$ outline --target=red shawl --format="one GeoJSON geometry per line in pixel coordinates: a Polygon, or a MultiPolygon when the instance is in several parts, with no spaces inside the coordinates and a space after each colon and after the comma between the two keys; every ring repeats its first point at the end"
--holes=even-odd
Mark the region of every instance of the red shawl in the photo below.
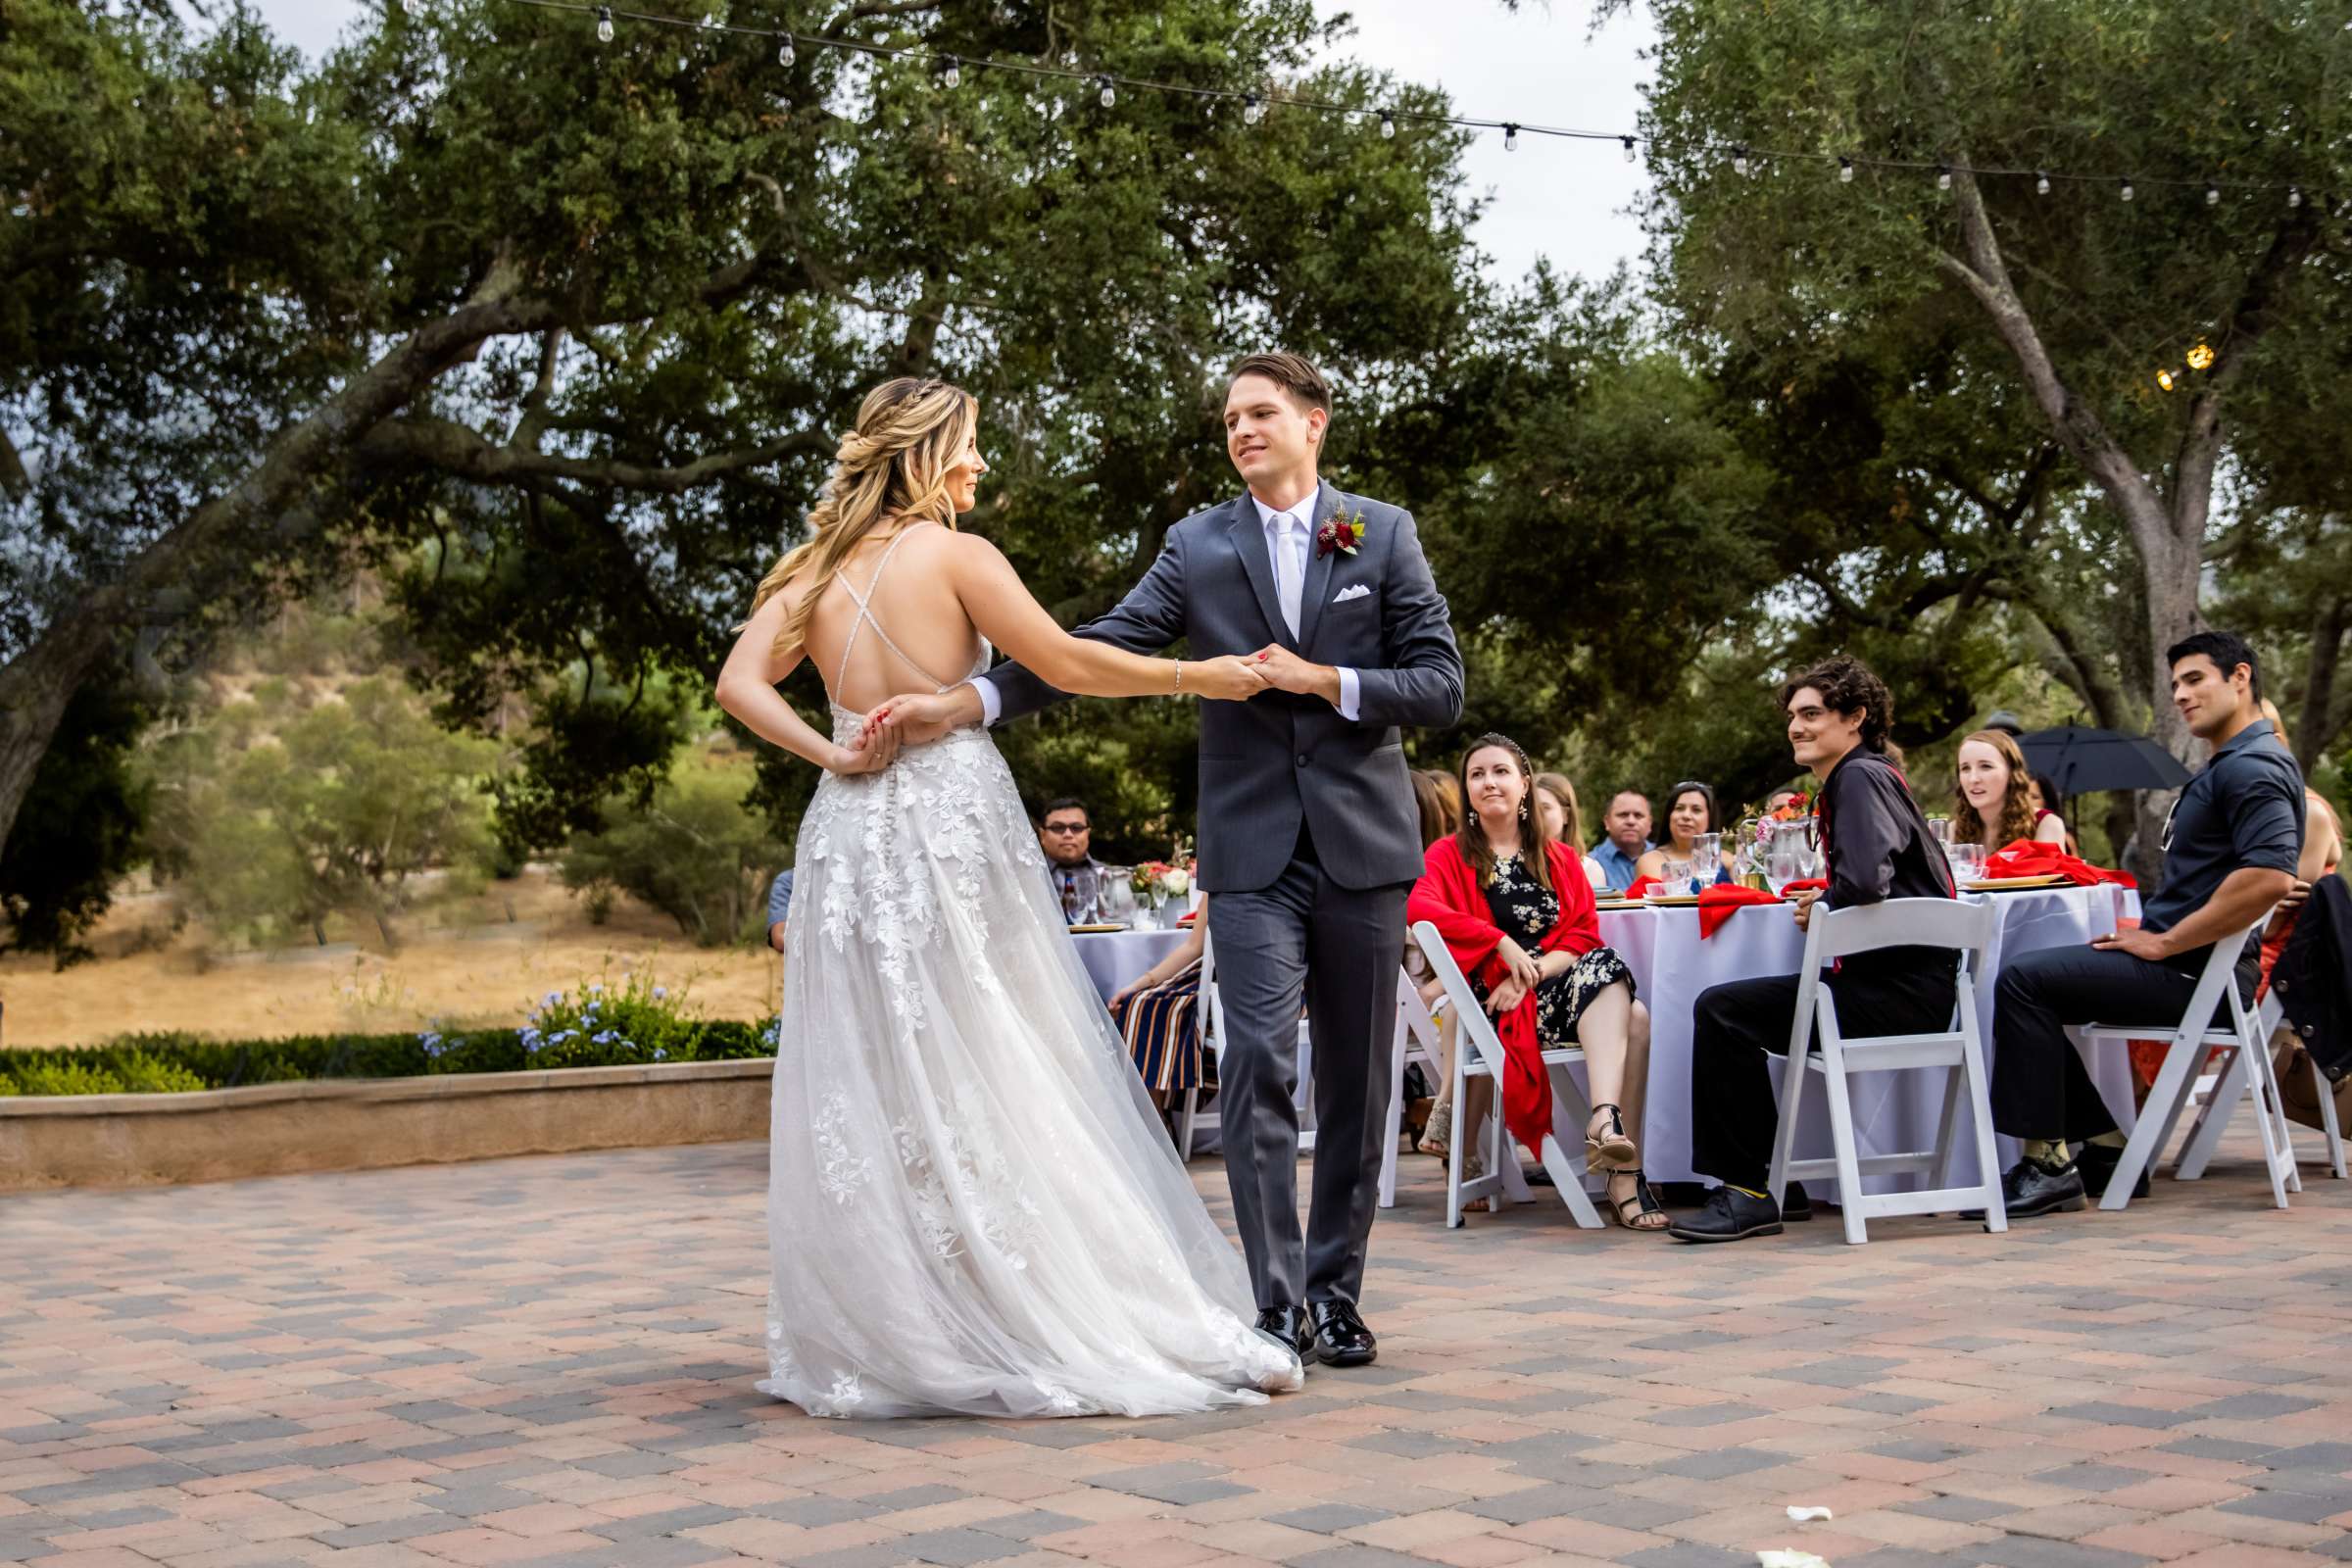
{"type": "MultiPolygon", "coordinates": [[[[1494,924],[1486,894],[1451,836],[1429,846],[1424,872],[1408,898],[1408,921],[1432,923],[1465,977],[1484,980],[1491,991],[1507,977],[1507,968],[1495,952],[1504,933],[1494,924]]],[[[1494,1021],[1506,1057],[1502,1086],[1503,1120],[1513,1137],[1534,1152],[1552,1129],[1551,1091],[1537,1033],[1537,997],[1532,990],[1513,1010],[1494,1021]]],[[[1541,953],[1587,954],[1601,946],[1594,897],[1576,851],[1556,842],[1548,846],[1547,864],[1561,916],[1540,945],[1541,953]]]]}

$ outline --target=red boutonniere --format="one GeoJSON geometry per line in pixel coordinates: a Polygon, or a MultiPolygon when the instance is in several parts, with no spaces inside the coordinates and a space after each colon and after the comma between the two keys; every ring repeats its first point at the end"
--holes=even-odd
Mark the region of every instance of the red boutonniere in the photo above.
{"type": "Polygon", "coordinates": [[[1324,558],[1336,550],[1350,556],[1355,555],[1366,530],[1361,511],[1350,514],[1344,506],[1322,523],[1316,534],[1317,559],[1324,558]]]}

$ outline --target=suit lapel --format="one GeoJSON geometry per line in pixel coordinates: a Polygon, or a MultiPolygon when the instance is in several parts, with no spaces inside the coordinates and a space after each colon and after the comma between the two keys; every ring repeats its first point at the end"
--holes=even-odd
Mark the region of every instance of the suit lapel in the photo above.
{"type": "Polygon", "coordinates": [[[1252,590],[1273,637],[1295,653],[1302,644],[1293,639],[1281,612],[1270,553],[1256,508],[1247,492],[1232,506],[1236,516],[1227,530],[1242,561],[1252,590]]]}
{"type": "Polygon", "coordinates": [[[1309,535],[1308,556],[1301,596],[1298,647],[1301,653],[1311,648],[1340,551],[1320,555],[1315,536],[1323,521],[1341,510],[1341,498],[1333,487],[1323,483],[1319,488],[1308,527],[1309,535]]]}

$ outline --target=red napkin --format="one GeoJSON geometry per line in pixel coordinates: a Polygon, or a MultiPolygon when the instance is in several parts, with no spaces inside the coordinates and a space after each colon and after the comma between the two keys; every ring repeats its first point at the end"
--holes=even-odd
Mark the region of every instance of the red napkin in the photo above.
{"type": "Polygon", "coordinates": [[[1981,874],[1984,879],[2052,875],[2059,875],[2076,887],[2112,883],[2134,889],[2137,881],[2128,872],[2095,867],[2065,852],[2060,846],[2020,838],[1985,859],[1981,874]]]}
{"type": "Polygon", "coordinates": [[[1641,899],[1651,889],[1661,885],[1660,879],[1654,876],[1645,875],[1637,878],[1623,892],[1622,897],[1629,899],[1641,899]]]}
{"type": "Polygon", "coordinates": [[[1772,893],[1736,884],[1717,884],[1702,889],[1698,897],[1698,917],[1701,940],[1710,938],[1738,907],[1755,905],[1778,905],[1782,900],[1772,893]]]}
{"type": "Polygon", "coordinates": [[[1808,878],[1793,880],[1784,884],[1781,891],[1784,895],[1806,891],[1826,891],[1828,887],[1827,878],[1808,878]]]}

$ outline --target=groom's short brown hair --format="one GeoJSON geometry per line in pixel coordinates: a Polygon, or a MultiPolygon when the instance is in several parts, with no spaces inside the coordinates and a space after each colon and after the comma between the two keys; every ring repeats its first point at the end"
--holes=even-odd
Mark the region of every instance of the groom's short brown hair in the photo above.
{"type": "Polygon", "coordinates": [[[1328,415],[1330,408],[1330,386],[1316,368],[1303,357],[1287,352],[1250,354],[1237,362],[1229,374],[1228,385],[1248,375],[1263,376],[1286,390],[1303,409],[1321,409],[1328,415]]]}

